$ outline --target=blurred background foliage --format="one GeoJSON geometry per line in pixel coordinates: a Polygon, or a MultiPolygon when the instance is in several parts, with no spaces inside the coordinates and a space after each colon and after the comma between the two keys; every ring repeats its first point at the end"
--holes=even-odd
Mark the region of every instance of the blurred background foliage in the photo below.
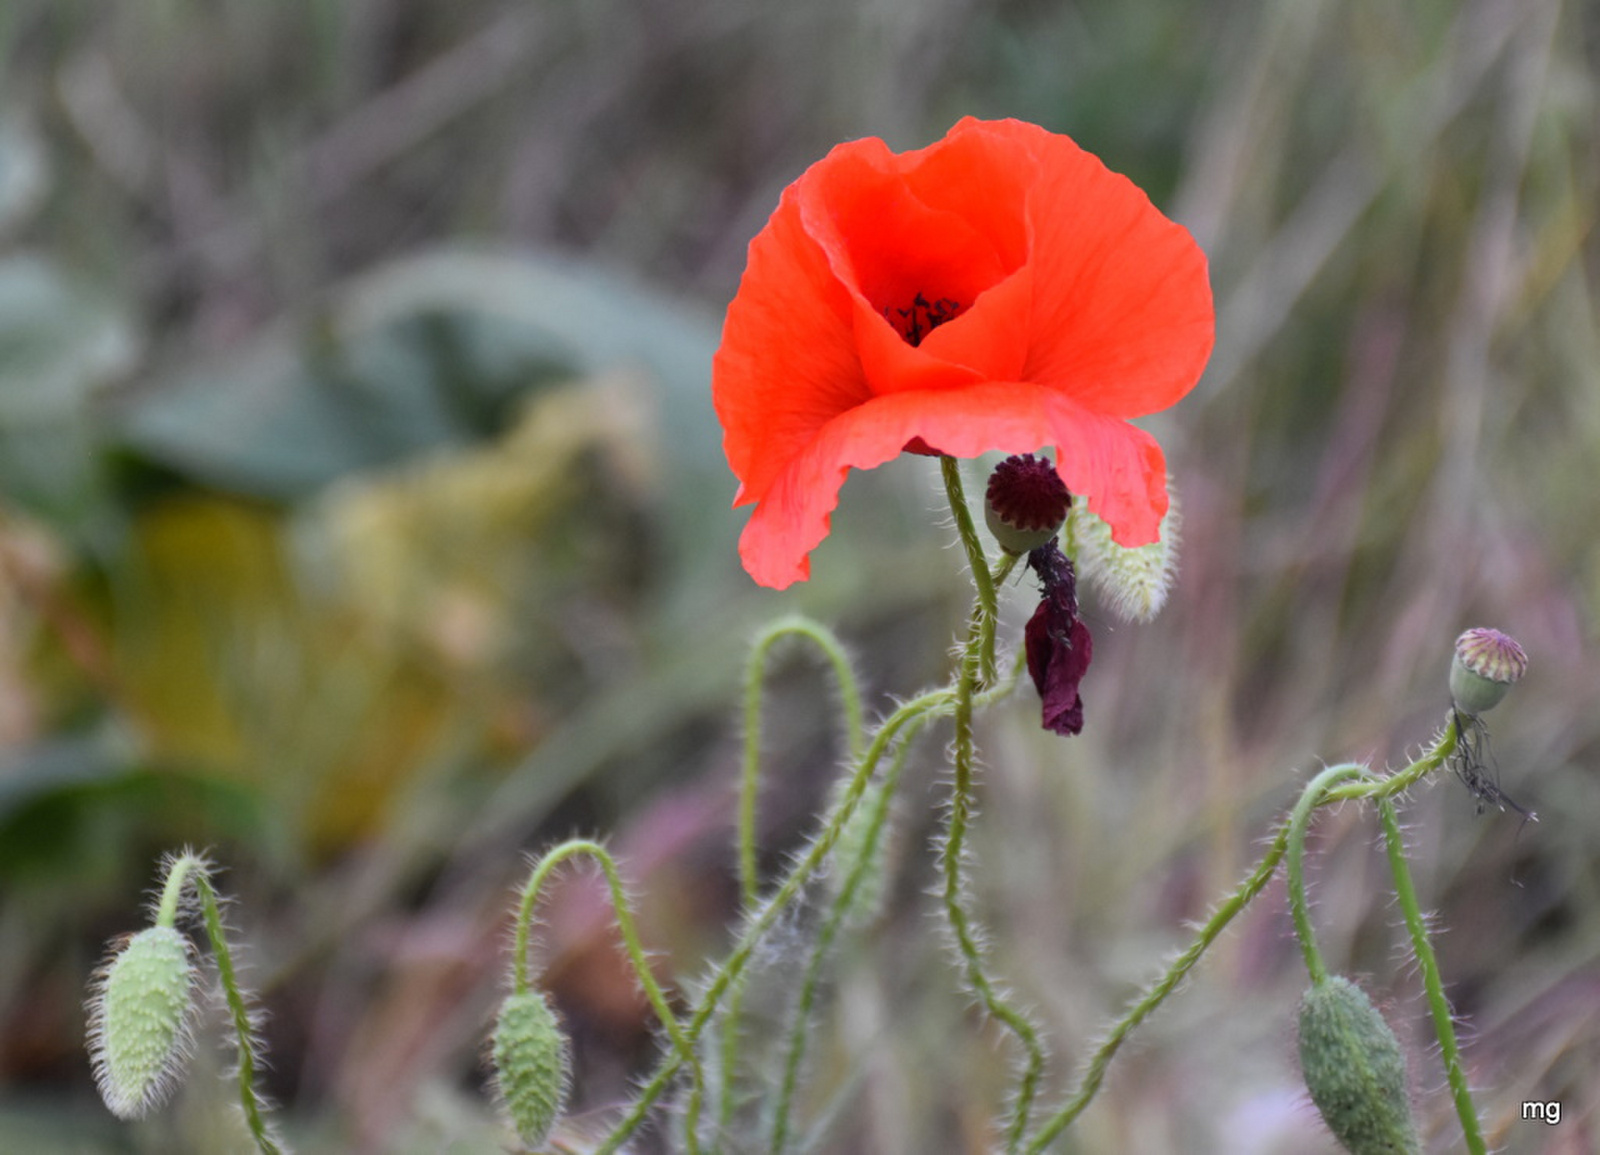
{"type": "MultiPolygon", "coordinates": [[[[1600,10],[1580,0],[1311,0],[1105,5],[1016,0],[433,2],[421,0],[9,0],[0,17],[0,1150],[22,1152],[239,1151],[212,1047],[169,1112],[122,1127],[95,1100],[82,1047],[82,987],[108,936],[134,927],[160,852],[186,843],[214,850],[263,1003],[285,1130],[304,1152],[481,1152],[508,1144],[484,1094],[480,1042],[501,977],[509,892],[526,851],[573,832],[612,834],[665,974],[687,974],[728,940],[735,685],[753,624],[797,607],[829,620],[855,647],[877,702],[941,678],[965,594],[925,462],[908,458],[851,482],[811,583],[780,595],[754,589],[733,555],[738,524],[707,391],[709,359],[749,241],[787,182],[839,140],[868,134],[918,147],[965,114],[1022,117],[1071,134],[1191,228],[1211,256],[1219,319],[1215,360],[1194,395],[1150,424],[1167,445],[1185,515],[1180,581],[1155,625],[1123,628],[1089,605],[1099,635],[1082,739],[1040,733],[1027,692],[984,722],[988,772],[977,876],[1002,969],[1044,1016],[1064,1066],[1249,861],[1269,823],[1320,759],[1400,760],[1442,720],[1450,641],[1469,624],[1506,628],[1530,650],[1533,672],[1493,721],[1505,790],[1541,815],[1526,827],[1440,782],[1409,806],[1420,888],[1439,913],[1441,963],[1469,1027],[1468,1059],[1492,1142],[1512,1152],[1600,1151],[1600,664],[1600,356],[1595,219],[1600,200],[1600,10]],[[1518,1122],[1522,1099],[1562,1100],[1560,1126],[1518,1122]]],[[[979,1151],[1003,1070],[948,975],[924,900],[941,749],[931,738],[905,799],[892,905],[844,968],[817,1030],[817,1098],[847,1090],[825,1152],[979,1151]]],[[[1275,887],[1124,1057],[1066,1151],[1275,1153],[1331,1150],[1297,1084],[1290,1021],[1304,978],[1275,887]]],[[[1415,975],[1404,965],[1371,822],[1347,809],[1318,823],[1312,881],[1330,965],[1362,976],[1408,1042],[1432,1149],[1455,1149],[1415,975]]],[[[575,1139],[592,1130],[653,1052],[637,991],[616,962],[600,893],[580,873],[550,901],[546,976],[578,1046],[575,1139]]],[[[835,767],[831,703],[812,662],[783,663],[771,687],[764,831],[772,865],[801,837],[835,767]]]]}

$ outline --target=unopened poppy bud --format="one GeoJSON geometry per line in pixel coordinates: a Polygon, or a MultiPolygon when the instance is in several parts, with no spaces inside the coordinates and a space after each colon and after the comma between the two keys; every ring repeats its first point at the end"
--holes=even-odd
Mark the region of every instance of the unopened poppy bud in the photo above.
{"type": "Polygon", "coordinates": [[[1073,498],[1050,461],[1029,454],[1009,456],[995,467],[987,486],[985,516],[990,531],[1005,552],[1015,555],[1025,554],[1053,540],[1066,518],[1073,498]]]}
{"type": "Polygon", "coordinates": [[[1512,685],[1523,677],[1527,668],[1527,656],[1519,644],[1509,636],[1495,629],[1475,628],[1463,632],[1456,642],[1449,678],[1450,691],[1456,708],[1466,714],[1478,715],[1498,704],[1512,685]]]}
{"type": "Polygon", "coordinates": [[[103,970],[91,1001],[90,1047],[97,1086],[109,1109],[121,1118],[138,1118],[160,1103],[173,1088],[189,1053],[191,989],[194,972],[187,940],[171,926],[153,926],[131,937],[103,970]]]}
{"type": "Polygon", "coordinates": [[[501,1006],[492,1041],[492,1054],[499,1091],[518,1136],[530,1148],[542,1147],[564,1109],[571,1073],[570,1046],[542,992],[528,990],[508,996],[501,1006]]]}
{"type": "Polygon", "coordinates": [[[1396,1037],[1367,995],[1352,981],[1335,974],[1314,985],[1303,997],[1299,1014],[1299,1054],[1305,1083],[1324,1121],[1339,1143],[1353,1155],[1404,1155],[1421,1151],[1410,1108],[1404,1055],[1396,1037]]]}
{"type": "Polygon", "coordinates": [[[1076,563],[1080,574],[1087,579],[1108,608],[1119,618],[1133,622],[1150,622],[1164,606],[1176,571],[1181,518],[1177,501],[1169,486],[1168,510],[1161,520],[1158,539],[1147,546],[1128,548],[1115,543],[1110,526],[1081,503],[1074,506],[1069,518],[1068,540],[1076,544],[1076,563]]]}

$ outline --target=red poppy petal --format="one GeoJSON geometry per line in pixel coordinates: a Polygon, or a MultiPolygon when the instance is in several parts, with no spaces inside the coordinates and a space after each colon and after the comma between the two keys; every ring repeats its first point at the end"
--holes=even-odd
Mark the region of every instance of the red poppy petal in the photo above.
{"type": "Polygon", "coordinates": [[[991,382],[957,390],[931,393],[896,393],[870,400],[829,421],[805,450],[788,462],[759,503],[741,537],[740,554],[748,573],[760,584],[780,589],[809,575],[808,553],[826,537],[839,492],[850,468],[870,469],[895,457],[907,443],[919,437],[954,457],[973,457],[989,451],[1027,452],[1049,445],[1058,446],[1058,467],[1069,488],[1111,525],[1114,538],[1127,546],[1155,541],[1166,503],[1164,458],[1152,437],[1123,421],[1093,413],[1059,391],[1029,383],[991,382]]]}
{"type": "Polygon", "coordinates": [[[1024,177],[1031,175],[1032,159],[1012,148],[1002,157],[982,134],[971,133],[898,157],[875,139],[837,147],[796,184],[806,231],[826,254],[837,277],[853,296],[855,331],[867,379],[876,393],[957,388],[986,379],[1012,379],[1019,376],[1026,353],[1031,279],[1015,279],[1025,257],[1024,177]],[[956,315],[923,328],[928,308],[956,315]]]}
{"type": "Polygon", "coordinates": [[[747,269],[725,319],[721,344],[713,360],[712,389],[714,405],[724,430],[724,450],[741,486],[734,505],[760,500],[787,463],[810,444],[824,424],[871,396],[863,377],[853,333],[851,296],[836,279],[825,255],[802,228],[796,195],[791,185],[770,221],[750,243],[747,269]]]}
{"type": "Polygon", "coordinates": [[[1214,316],[1205,256],[1188,232],[1155,209],[1140,189],[1065,137],[1023,122],[1003,120],[987,127],[1030,151],[1038,163],[1038,177],[1029,194],[1030,264],[1034,279],[1030,328],[1032,342],[1022,377],[1061,387],[1090,409],[1127,419],[1170,407],[1195,385],[1209,356],[1214,338],[1214,316]]]}

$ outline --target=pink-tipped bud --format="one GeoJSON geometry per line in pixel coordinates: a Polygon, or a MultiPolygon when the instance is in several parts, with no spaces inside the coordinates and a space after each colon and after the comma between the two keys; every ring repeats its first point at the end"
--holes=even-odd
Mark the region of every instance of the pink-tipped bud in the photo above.
{"type": "Polygon", "coordinates": [[[1030,454],[1009,456],[997,465],[988,481],[985,514],[988,527],[1003,550],[1014,555],[1026,554],[1054,539],[1065,520],[1072,501],[1071,495],[1050,461],[1030,454]]]}
{"type": "Polygon", "coordinates": [[[1450,690],[1456,708],[1466,714],[1478,715],[1498,704],[1512,685],[1525,675],[1528,662],[1526,653],[1514,639],[1494,628],[1474,628],[1466,631],[1457,639],[1449,679],[1450,690]]]}

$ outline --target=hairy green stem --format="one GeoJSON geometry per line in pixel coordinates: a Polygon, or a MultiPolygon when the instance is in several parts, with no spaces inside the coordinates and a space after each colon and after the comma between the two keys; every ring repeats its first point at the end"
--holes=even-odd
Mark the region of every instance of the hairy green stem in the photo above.
{"type": "Polygon", "coordinates": [[[1451,1010],[1443,989],[1440,973],[1406,860],[1403,838],[1394,806],[1390,798],[1380,797],[1377,802],[1384,831],[1388,860],[1395,883],[1396,894],[1410,935],[1414,954],[1421,973],[1453,1098],[1469,1155],[1485,1155],[1486,1149],[1457,1044],[1451,1010]]]}
{"type": "Polygon", "coordinates": [[[771,623],[758,636],[751,649],[744,682],[744,722],[745,738],[739,814],[739,861],[741,893],[746,906],[753,906],[758,898],[755,827],[760,761],[761,714],[765,669],[771,649],[782,638],[799,635],[818,647],[832,666],[846,718],[848,759],[852,766],[859,759],[864,741],[863,711],[857,680],[842,643],[826,626],[796,614],[771,623]]]}
{"type": "Polygon", "coordinates": [[[1312,983],[1316,986],[1325,980],[1327,971],[1318,949],[1306,899],[1303,862],[1306,836],[1310,815],[1330,786],[1344,780],[1354,778],[1371,778],[1370,772],[1364,765],[1348,763],[1327,768],[1314,777],[1305,787],[1291,813],[1288,826],[1287,865],[1289,904],[1294,927],[1312,983]]]}
{"type": "Polygon", "coordinates": [[[599,864],[607,880],[615,918],[626,951],[640,984],[677,1052],[692,1063],[697,1086],[704,1077],[698,1059],[662,989],[655,979],[630,909],[625,889],[613,858],[603,846],[590,840],[574,839],[560,844],[545,853],[535,866],[521,891],[514,933],[512,970],[513,992],[521,995],[529,990],[528,961],[530,933],[535,907],[548,876],[561,863],[576,856],[587,856],[599,864]]]}
{"type": "Polygon", "coordinates": [[[977,597],[976,620],[990,623],[987,629],[988,645],[982,650],[981,679],[985,684],[993,680],[995,673],[993,647],[993,625],[998,613],[996,582],[992,577],[982,542],[977,533],[965,496],[959,460],[943,455],[940,460],[942,476],[957,531],[966,553],[977,597]]]}
{"type": "Polygon", "coordinates": [[[1077,1087],[1065,1104],[1038,1130],[1025,1148],[1029,1155],[1038,1155],[1078,1117],[1097,1093],[1111,1061],[1126,1039],[1180,984],[1231,921],[1266,887],[1285,853],[1288,836],[1288,822],[1282,823],[1265,853],[1239,887],[1217,907],[1186,949],[1177,957],[1160,978],[1148,988],[1111,1027],[1085,1067],[1077,1087]]]}
{"type": "Polygon", "coordinates": [[[854,861],[848,865],[848,874],[812,947],[789,1027],[784,1070],[773,1112],[772,1132],[768,1150],[779,1155],[788,1144],[791,1103],[798,1084],[812,1012],[823,968],[837,934],[845,922],[859,889],[871,868],[878,842],[882,835],[896,788],[913,740],[929,717],[925,715],[907,727],[872,807],[863,843],[854,861]]]}
{"type": "Polygon", "coordinates": [[[216,966],[235,1036],[238,1059],[236,1078],[240,1104],[252,1138],[262,1155],[281,1155],[281,1149],[270,1135],[264,1116],[264,1108],[254,1085],[257,1061],[254,1035],[247,1004],[237,976],[221,915],[218,896],[209,879],[209,868],[205,859],[193,853],[184,853],[170,864],[156,913],[155,926],[174,928],[184,886],[191,881],[200,902],[202,920],[216,966]]]}
{"type": "MultiPolygon", "coordinates": [[[[683,1033],[692,1049],[731,986],[738,981],[761,939],[811,880],[839,837],[886,750],[903,727],[924,714],[939,715],[952,710],[954,694],[947,688],[926,693],[900,706],[880,725],[840,801],[808,849],[789,870],[776,890],[754,910],[736,945],[712,977],[683,1033]]],[[[623,1117],[599,1147],[595,1155],[612,1155],[636,1131],[677,1073],[684,1057],[676,1051],[664,1057],[623,1117]]]]}
{"type": "MultiPolygon", "coordinates": [[[[848,765],[858,763],[865,743],[863,709],[857,678],[843,646],[832,631],[811,619],[794,614],[769,624],[755,639],[748,658],[744,684],[744,750],[738,818],[738,851],[741,894],[745,908],[754,908],[760,896],[756,859],[756,819],[760,771],[760,741],[765,672],[772,648],[782,638],[795,635],[815,643],[832,667],[845,716],[848,765]]],[[[732,988],[720,1029],[720,1075],[718,1115],[720,1125],[726,1127],[731,1120],[733,1105],[732,1080],[738,1064],[739,1028],[745,987],[741,982],[732,988]]]]}
{"type": "MultiPolygon", "coordinates": [[[[947,493],[959,532],[966,547],[978,593],[956,677],[954,710],[953,781],[949,812],[941,847],[944,875],[943,904],[967,980],[990,1015],[1014,1034],[1026,1053],[1006,1132],[1006,1150],[1016,1152],[1025,1132],[1046,1059],[1036,1026],[1001,995],[988,973],[966,903],[968,899],[964,882],[965,839],[973,808],[975,745],[973,730],[973,703],[981,682],[992,676],[994,657],[992,652],[993,622],[997,612],[995,586],[966,506],[956,463],[949,457],[943,459],[947,493]]],[[[1003,565],[1005,573],[1016,560],[1010,557],[1003,565]]]]}
{"type": "MultiPolygon", "coordinates": [[[[1282,822],[1269,846],[1243,883],[1218,907],[1193,940],[1160,977],[1113,1024],[1086,1065],[1076,1087],[1062,1107],[1041,1126],[1024,1148],[1029,1155],[1039,1155],[1080,1115],[1097,1094],[1110,1063],[1130,1033],[1152,1014],[1176,989],[1226,927],[1267,885],[1287,850],[1291,822],[1282,822]]],[[[1322,790],[1316,806],[1352,799],[1390,799],[1445,765],[1457,742],[1454,727],[1447,725],[1421,757],[1393,775],[1343,782],[1322,790]]]]}

